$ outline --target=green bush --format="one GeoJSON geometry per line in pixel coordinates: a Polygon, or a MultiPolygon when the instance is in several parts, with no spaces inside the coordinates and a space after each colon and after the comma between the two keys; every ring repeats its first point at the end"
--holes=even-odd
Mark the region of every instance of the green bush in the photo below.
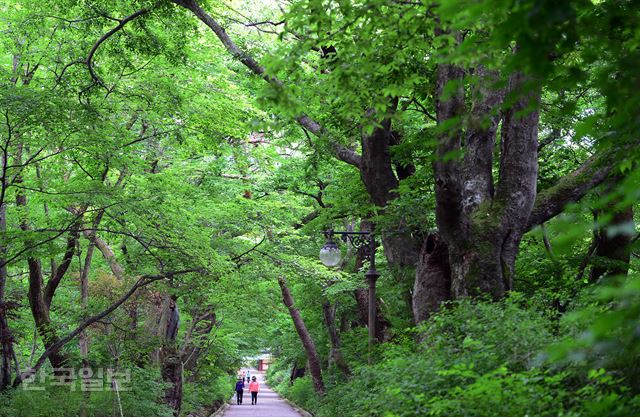
{"type": "Polygon", "coordinates": [[[227,400],[234,394],[235,377],[231,375],[221,373],[216,376],[206,379],[201,380],[196,383],[185,383],[183,389],[183,393],[182,414],[187,415],[192,411],[198,411],[204,415],[208,415],[216,410],[227,400]]]}
{"type": "Polygon", "coordinates": [[[290,383],[289,378],[289,371],[284,369],[279,370],[275,367],[270,367],[267,372],[267,382],[272,389],[280,393],[284,393],[287,389],[290,383]]]}
{"type": "Polygon", "coordinates": [[[319,399],[314,390],[312,380],[308,375],[304,377],[295,379],[293,383],[287,389],[284,395],[294,403],[303,409],[304,409],[313,413],[317,410],[319,403],[319,399]]]}
{"type": "MultiPolygon", "coordinates": [[[[111,417],[115,406],[119,408],[118,397],[114,391],[102,391],[92,392],[87,396],[79,390],[73,390],[65,386],[44,386],[42,391],[26,390],[24,385],[14,390],[6,393],[0,399],[0,417],[61,417],[78,416],[83,407],[87,417],[111,417]]],[[[153,371],[135,368],[132,372],[131,382],[127,384],[128,389],[119,391],[119,398],[124,417],[173,417],[172,411],[162,403],[164,384],[158,383],[159,375],[153,371]]]]}
{"type": "MultiPolygon", "coordinates": [[[[585,362],[557,365],[539,361],[546,349],[562,338],[552,333],[558,326],[548,314],[543,314],[517,293],[498,303],[466,300],[454,303],[416,329],[418,342],[406,334],[380,347],[378,351],[383,352],[374,366],[356,366],[351,381],[328,386],[328,394],[317,403],[310,399],[311,385],[301,381],[296,390],[291,387],[285,395],[304,404],[319,417],[360,416],[383,417],[434,416],[505,416],[629,416],[640,415],[640,398],[629,393],[628,381],[614,375],[624,375],[619,369],[595,370],[585,362]]],[[[574,329],[575,333],[585,332],[589,323],[581,322],[582,329],[574,329]]],[[[627,365],[633,364],[638,355],[626,357],[627,365]]]]}

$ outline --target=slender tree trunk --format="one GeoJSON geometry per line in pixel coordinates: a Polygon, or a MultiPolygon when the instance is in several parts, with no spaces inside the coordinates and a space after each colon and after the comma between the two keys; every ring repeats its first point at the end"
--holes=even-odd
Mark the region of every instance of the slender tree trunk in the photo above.
{"type": "MultiPolygon", "coordinates": [[[[44,294],[44,285],[41,265],[40,261],[30,256],[27,260],[29,272],[29,282],[28,297],[31,310],[38,332],[43,341],[45,349],[48,349],[59,341],[59,339],[51,322],[49,314],[49,306],[46,301],[44,294]]],[[[23,210],[19,223],[20,227],[23,231],[29,231],[30,229],[26,212],[27,208],[27,199],[23,189],[16,192],[16,206],[23,210]]],[[[48,356],[53,368],[63,368],[67,360],[66,356],[62,352],[58,351],[48,356]]],[[[16,155],[16,165],[21,165],[22,147],[20,144],[16,155]]],[[[15,181],[18,184],[22,183],[21,175],[17,175],[15,181]]]]}
{"type": "MultiPolygon", "coordinates": [[[[88,246],[83,267],[81,271],[80,280],[81,308],[86,311],[88,304],[89,292],[88,281],[94,249],[94,246],[91,241],[88,246]]],[[[88,367],[88,359],[89,346],[88,338],[85,331],[82,331],[79,336],[79,344],[81,356],[83,359],[83,365],[88,367]]]]}
{"type": "MultiPolygon", "coordinates": [[[[0,363],[0,391],[4,391],[11,385],[12,367],[13,356],[15,355],[13,345],[14,340],[8,323],[8,313],[7,315],[8,306],[5,297],[5,291],[7,279],[7,267],[5,263],[6,247],[0,248],[0,261],[3,265],[0,268],[0,363]]],[[[6,230],[6,204],[0,203],[0,232],[4,233],[6,230]]]]}
{"type": "Polygon", "coordinates": [[[346,377],[352,373],[347,363],[342,355],[341,349],[340,345],[341,345],[340,337],[337,331],[335,323],[335,315],[336,305],[332,306],[330,302],[326,301],[323,304],[323,314],[328,333],[331,346],[329,356],[329,366],[334,363],[346,377]]]}
{"type": "MultiPolygon", "coordinates": [[[[3,244],[0,248],[0,284],[0,386],[0,391],[3,391],[11,385],[12,367],[12,362],[14,353],[13,344],[14,341],[9,327],[7,314],[8,306],[5,299],[5,292],[8,275],[7,270],[6,259],[7,247],[3,244]]],[[[6,168],[5,155],[2,155],[2,161],[3,173],[1,181],[2,191],[2,197],[0,200],[0,233],[4,235],[6,231],[6,205],[4,201],[6,186],[5,176],[6,168]]]]}
{"type": "Polygon", "coordinates": [[[0,302],[0,347],[1,351],[0,368],[0,392],[5,390],[11,386],[11,382],[14,352],[13,345],[13,338],[8,323],[6,311],[6,306],[4,302],[0,302]]]}
{"type": "Polygon", "coordinates": [[[124,268],[120,264],[117,260],[114,252],[106,241],[97,236],[93,231],[85,230],[83,232],[86,238],[93,242],[95,246],[99,249],[110,268],[115,277],[119,280],[123,280],[125,276],[124,268]]]}
{"type": "Polygon", "coordinates": [[[186,382],[194,382],[198,380],[198,361],[200,357],[206,354],[209,347],[202,342],[210,335],[217,323],[216,316],[212,307],[207,307],[202,314],[194,314],[194,319],[189,329],[186,333],[182,346],[180,350],[180,355],[184,370],[192,371],[189,377],[186,382]]]}
{"type": "MultiPolygon", "coordinates": [[[[92,262],[94,249],[93,241],[92,243],[90,240],[84,262],[80,269],[80,285],[81,307],[83,311],[87,311],[88,305],[89,294],[88,279],[92,262]]],[[[89,352],[89,341],[88,336],[85,330],[82,330],[78,336],[79,350],[83,368],[87,369],[90,365],[88,358],[89,352]]],[[[83,417],[87,415],[87,406],[91,393],[88,389],[83,394],[83,399],[80,410],[80,417],[83,417]]],[[[88,377],[81,382],[88,386],[90,382],[88,377]]],[[[81,253],[78,253],[78,259],[81,260],[81,253]]]]}
{"type": "Polygon", "coordinates": [[[181,356],[176,344],[176,339],[180,320],[179,311],[176,300],[166,295],[164,299],[158,327],[158,334],[162,339],[163,342],[158,355],[160,363],[162,379],[170,385],[165,392],[164,400],[167,405],[174,410],[174,415],[177,417],[180,413],[183,390],[182,365],[183,365],[181,356]]]}
{"type": "Polygon", "coordinates": [[[281,289],[284,304],[288,309],[297,332],[305,350],[309,364],[309,368],[312,378],[315,391],[320,395],[324,395],[325,389],[321,369],[321,362],[314,343],[302,318],[299,311],[294,305],[294,301],[284,277],[279,277],[278,282],[281,289]]]}

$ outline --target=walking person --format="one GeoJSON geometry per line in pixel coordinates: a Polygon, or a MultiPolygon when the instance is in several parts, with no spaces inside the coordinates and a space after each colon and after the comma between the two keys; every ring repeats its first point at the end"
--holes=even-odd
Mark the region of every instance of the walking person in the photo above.
{"type": "Polygon", "coordinates": [[[235,387],[237,402],[238,405],[242,405],[243,397],[244,379],[240,377],[236,383],[235,387]]]}
{"type": "Polygon", "coordinates": [[[257,404],[257,397],[259,390],[259,384],[256,380],[256,376],[252,376],[252,381],[249,385],[249,390],[251,395],[252,405],[257,404]]]}
{"type": "Polygon", "coordinates": [[[247,383],[250,383],[250,370],[247,370],[246,373],[246,377],[247,383]]]}

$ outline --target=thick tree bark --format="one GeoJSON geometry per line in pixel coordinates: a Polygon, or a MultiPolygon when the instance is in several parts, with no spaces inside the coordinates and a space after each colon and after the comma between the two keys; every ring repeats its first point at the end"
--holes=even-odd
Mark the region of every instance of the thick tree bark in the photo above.
{"type": "Polygon", "coordinates": [[[500,177],[496,190],[494,201],[499,206],[500,224],[502,241],[500,249],[500,264],[505,290],[511,289],[516,258],[522,236],[527,230],[528,220],[535,204],[538,170],[538,134],[539,112],[538,108],[541,92],[541,87],[524,74],[517,71],[509,77],[508,92],[518,98],[515,104],[506,110],[503,118],[500,161],[500,177]]]}
{"type": "MultiPolygon", "coordinates": [[[[394,172],[390,149],[397,141],[391,126],[391,120],[384,119],[381,127],[375,128],[371,135],[363,135],[361,139],[362,153],[360,168],[360,177],[373,203],[382,209],[391,201],[398,197],[397,190],[399,182],[394,172]]],[[[404,267],[412,267],[416,265],[419,250],[418,244],[408,231],[402,230],[395,230],[382,236],[382,241],[388,261],[392,264],[404,267]]],[[[403,224],[398,224],[398,229],[402,228],[403,224]]]]}
{"type": "Polygon", "coordinates": [[[632,240],[634,236],[634,231],[633,205],[621,208],[616,206],[622,204],[620,197],[613,200],[604,208],[595,212],[594,215],[597,227],[594,231],[595,256],[591,260],[593,265],[590,274],[590,281],[595,282],[603,277],[617,275],[627,275],[629,268],[632,240]],[[598,225],[598,220],[610,215],[610,221],[603,225],[598,225]]]}
{"type": "Polygon", "coordinates": [[[413,311],[415,323],[418,324],[428,318],[434,312],[438,311],[442,303],[451,299],[451,273],[449,265],[449,255],[447,246],[437,233],[432,233],[427,238],[423,244],[416,272],[416,276],[413,294],[413,311]]]}
{"type": "Polygon", "coordinates": [[[349,376],[351,372],[350,368],[342,355],[340,344],[341,345],[340,337],[337,331],[335,323],[335,304],[333,307],[329,301],[325,301],[323,304],[323,314],[329,337],[330,345],[329,362],[329,366],[335,363],[335,364],[345,376],[349,376]]]}
{"type": "Polygon", "coordinates": [[[321,362],[314,342],[298,310],[294,305],[294,301],[284,277],[279,277],[278,281],[283,297],[283,301],[291,316],[293,323],[305,350],[309,364],[309,368],[312,378],[314,389],[319,395],[324,395],[325,391],[321,368],[321,362]]]}
{"type": "Polygon", "coordinates": [[[390,152],[390,145],[392,140],[391,121],[387,119],[382,122],[382,127],[375,128],[372,134],[368,136],[363,135],[361,142],[362,146],[362,162],[360,172],[361,178],[374,204],[380,207],[384,207],[389,201],[397,197],[397,188],[399,183],[393,171],[392,162],[390,152]]]}
{"type": "Polygon", "coordinates": [[[444,131],[439,141],[438,159],[434,164],[436,180],[436,214],[439,230],[448,247],[451,273],[451,295],[455,298],[485,293],[499,299],[512,286],[513,270],[520,240],[527,229],[536,194],[537,168],[537,144],[539,87],[530,88],[531,80],[522,73],[515,73],[510,76],[508,90],[515,102],[503,115],[499,181],[494,194],[491,174],[493,142],[498,120],[491,112],[502,101],[503,93],[494,87],[495,74],[481,74],[480,82],[482,86],[475,97],[471,116],[472,120],[466,132],[465,142],[457,119],[464,113],[464,95],[461,85],[464,70],[450,65],[441,65],[438,71],[438,95],[437,112],[438,120],[444,131]],[[450,82],[457,83],[457,90],[449,97],[443,97],[444,87],[450,82]],[[452,158],[452,153],[466,151],[463,160],[452,158]],[[483,123],[473,123],[474,119],[489,119],[488,129],[483,123]]]}

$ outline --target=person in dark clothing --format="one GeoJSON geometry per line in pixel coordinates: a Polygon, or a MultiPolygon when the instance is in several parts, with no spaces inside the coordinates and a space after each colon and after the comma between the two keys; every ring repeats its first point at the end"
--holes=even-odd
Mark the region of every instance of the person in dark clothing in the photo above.
{"type": "Polygon", "coordinates": [[[243,395],[244,381],[243,379],[239,379],[236,383],[235,390],[236,391],[237,403],[238,405],[242,404],[243,395]]]}

